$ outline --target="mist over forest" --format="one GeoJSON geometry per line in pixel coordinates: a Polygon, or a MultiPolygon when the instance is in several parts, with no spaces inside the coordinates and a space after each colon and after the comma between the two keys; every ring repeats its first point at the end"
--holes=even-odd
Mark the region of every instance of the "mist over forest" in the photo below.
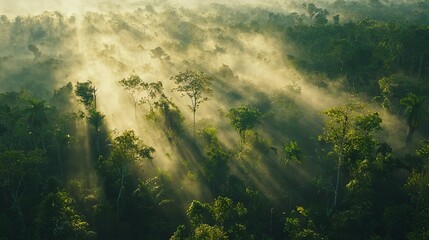
{"type": "Polygon", "coordinates": [[[228,239],[429,239],[429,0],[374,0],[356,1],[342,0],[288,1],[268,0],[207,1],[187,0],[102,1],[0,0],[0,239],[169,239],[173,240],[228,239]]]}

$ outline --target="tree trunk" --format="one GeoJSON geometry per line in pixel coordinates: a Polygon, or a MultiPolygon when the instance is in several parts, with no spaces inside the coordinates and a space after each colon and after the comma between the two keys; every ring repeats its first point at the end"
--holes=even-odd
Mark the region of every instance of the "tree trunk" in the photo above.
{"type": "Polygon", "coordinates": [[[34,149],[38,149],[35,137],[33,132],[31,133],[33,141],[34,149]]]}
{"type": "Polygon", "coordinates": [[[24,233],[26,230],[26,226],[22,211],[20,202],[21,200],[22,195],[21,186],[23,178],[23,176],[22,175],[19,181],[18,180],[18,185],[15,191],[12,191],[10,188],[11,193],[11,197],[13,201],[13,207],[16,209],[17,213],[18,216],[22,226],[22,232],[24,233]]]}
{"type": "Polygon", "coordinates": [[[99,130],[100,129],[96,128],[96,140],[97,154],[97,158],[100,154],[100,150],[99,135],[99,130]]]}
{"type": "Polygon", "coordinates": [[[411,126],[409,126],[409,127],[406,139],[406,143],[407,147],[411,142],[412,140],[412,136],[415,130],[415,128],[411,126]]]}
{"type": "Polygon", "coordinates": [[[240,131],[240,136],[241,144],[242,148],[245,143],[246,142],[245,131],[240,131]]]}
{"type": "Polygon", "coordinates": [[[124,167],[123,166],[120,170],[121,178],[120,183],[120,187],[117,198],[116,203],[116,207],[117,217],[119,217],[119,204],[122,193],[124,181],[125,175],[125,171],[126,171],[124,167]]]}
{"type": "Polygon", "coordinates": [[[196,136],[195,121],[196,123],[195,119],[196,115],[196,109],[194,106],[193,113],[193,132],[194,139],[195,141],[196,136]]]}
{"type": "Polygon", "coordinates": [[[344,139],[346,135],[346,130],[348,123],[348,116],[346,115],[344,120],[342,132],[342,137],[339,144],[339,152],[337,168],[336,180],[336,184],[334,194],[333,208],[336,208],[337,203],[338,199],[339,184],[340,180],[340,175],[341,167],[343,160],[343,154],[344,149],[343,148],[344,143],[344,139]]]}
{"type": "Polygon", "coordinates": [[[337,204],[338,194],[339,185],[340,177],[340,171],[341,155],[339,158],[339,162],[337,166],[337,167],[336,184],[334,194],[334,198],[333,207],[335,208],[337,204]]]}
{"type": "Polygon", "coordinates": [[[339,60],[341,64],[340,71],[342,74],[343,70],[344,63],[340,57],[338,57],[338,61],[339,60]]]}
{"type": "Polygon", "coordinates": [[[25,232],[26,230],[26,226],[22,211],[20,204],[20,203],[19,199],[15,200],[14,201],[14,206],[17,211],[18,216],[20,220],[22,227],[22,232],[25,232]]]}
{"type": "Polygon", "coordinates": [[[423,51],[420,56],[420,63],[419,65],[418,74],[417,78],[420,79],[421,71],[422,71],[423,61],[424,56],[423,51]]]}
{"type": "Polygon", "coordinates": [[[47,151],[45,142],[43,133],[41,133],[41,136],[42,146],[45,151],[47,151]]]}
{"type": "Polygon", "coordinates": [[[60,169],[61,175],[62,176],[64,177],[64,173],[62,161],[61,156],[61,147],[59,142],[57,138],[57,158],[60,169]]]}
{"type": "Polygon", "coordinates": [[[97,103],[96,94],[96,90],[97,89],[93,88],[93,92],[94,104],[94,108],[96,111],[97,107],[97,103]]]}

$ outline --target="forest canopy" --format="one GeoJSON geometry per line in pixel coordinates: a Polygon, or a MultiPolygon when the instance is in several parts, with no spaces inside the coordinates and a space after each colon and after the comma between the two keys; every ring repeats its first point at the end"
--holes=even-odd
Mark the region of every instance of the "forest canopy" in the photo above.
{"type": "Polygon", "coordinates": [[[393,1],[386,0],[244,1],[116,1],[72,2],[43,0],[38,3],[3,0],[0,12],[0,239],[169,239],[173,240],[212,239],[429,239],[429,31],[429,2],[425,0],[393,1]]]}

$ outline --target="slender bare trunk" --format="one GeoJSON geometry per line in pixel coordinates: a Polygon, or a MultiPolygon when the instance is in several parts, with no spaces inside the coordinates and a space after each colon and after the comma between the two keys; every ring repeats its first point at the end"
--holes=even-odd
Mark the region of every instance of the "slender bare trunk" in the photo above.
{"type": "Polygon", "coordinates": [[[59,142],[57,138],[57,158],[60,169],[61,175],[62,176],[64,177],[64,173],[62,161],[61,156],[61,147],[59,142]]]}
{"type": "Polygon", "coordinates": [[[420,62],[418,72],[418,74],[417,78],[420,79],[420,77],[422,69],[424,56],[423,51],[420,56],[420,62]]]}
{"type": "Polygon", "coordinates": [[[22,191],[21,189],[23,177],[22,175],[19,181],[18,180],[18,185],[15,190],[16,191],[12,191],[10,188],[11,192],[11,197],[13,201],[13,205],[17,212],[17,214],[21,223],[23,232],[27,231],[26,230],[26,226],[23,214],[21,207],[21,203],[22,191]]]}
{"type": "Polygon", "coordinates": [[[119,204],[123,189],[125,175],[125,171],[126,171],[125,167],[121,167],[120,171],[121,177],[120,183],[120,187],[117,198],[116,203],[117,218],[119,215],[119,204]]]}
{"type": "Polygon", "coordinates": [[[42,132],[41,134],[42,146],[45,151],[47,151],[45,142],[44,137],[42,132]]]}
{"type": "Polygon", "coordinates": [[[412,140],[412,136],[415,130],[415,128],[410,126],[408,130],[407,136],[406,139],[406,145],[409,145],[410,144],[412,140]]]}
{"type": "Polygon", "coordinates": [[[334,194],[334,198],[333,207],[335,208],[337,204],[338,194],[339,185],[340,179],[340,169],[342,158],[340,154],[339,161],[339,162],[337,166],[337,167],[336,184],[334,194]]]}
{"type": "Polygon", "coordinates": [[[239,132],[240,136],[240,142],[242,149],[243,147],[243,146],[246,140],[245,137],[245,131],[241,131],[239,132]]]}
{"type": "Polygon", "coordinates": [[[37,145],[35,137],[33,131],[31,134],[33,139],[34,149],[37,149],[38,148],[37,145]]]}
{"type": "Polygon", "coordinates": [[[96,111],[97,107],[97,103],[96,94],[96,90],[97,89],[93,88],[93,92],[94,102],[94,108],[96,111]]]}
{"type": "Polygon", "coordinates": [[[96,140],[97,154],[97,158],[100,154],[100,150],[99,135],[99,130],[100,129],[96,128],[96,140]]]}
{"type": "Polygon", "coordinates": [[[196,110],[196,109],[194,106],[193,113],[193,136],[195,141],[196,135],[196,131],[195,124],[196,120],[195,122],[196,110]]]}
{"type": "MultiPolygon", "coordinates": [[[[424,190],[423,188],[425,187],[422,185],[420,185],[418,193],[418,197],[416,206],[416,210],[419,210],[421,201],[425,199],[422,198],[422,193],[424,190]]],[[[422,167],[421,172],[422,173],[420,173],[423,178],[424,176],[424,170],[422,167]]]]}
{"type": "Polygon", "coordinates": [[[337,168],[336,181],[335,189],[334,193],[334,197],[333,206],[335,208],[337,204],[338,198],[339,189],[340,175],[341,167],[343,160],[344,156],[344,139],[345,139],[348,122],[348,117],[346,114],[343,124],[342,135],[340,140],[339,147],[339,152],[337,168]]]}
{"type": "Polygon", "coordinates": [[[340,61],[341,65],[340,71],[342,74],[343,70],[344,62],[343,61],[339,56],[338,59],[340,61]]]}
{"type": "Polygon", "coordinates": [[[148,102],[150,109],[151,113],[153,111],[153,107],[151,101],[150,100],[146,101],[148,102]]]}

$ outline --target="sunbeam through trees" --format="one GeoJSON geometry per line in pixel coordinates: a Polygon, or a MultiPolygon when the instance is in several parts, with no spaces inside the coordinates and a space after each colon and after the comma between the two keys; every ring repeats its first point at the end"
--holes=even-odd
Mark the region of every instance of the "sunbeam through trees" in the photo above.
{"type": "Polygon", "coordinates": [[[313,0],[271,0],[201,1],[193,0],[131,1],[0,0],[0,240],[59,239],[109,240],[128,239],[215,240],[256,239],[408,240],[429,239],[429,27],[429,2],[425,0],[313,0]]]}

